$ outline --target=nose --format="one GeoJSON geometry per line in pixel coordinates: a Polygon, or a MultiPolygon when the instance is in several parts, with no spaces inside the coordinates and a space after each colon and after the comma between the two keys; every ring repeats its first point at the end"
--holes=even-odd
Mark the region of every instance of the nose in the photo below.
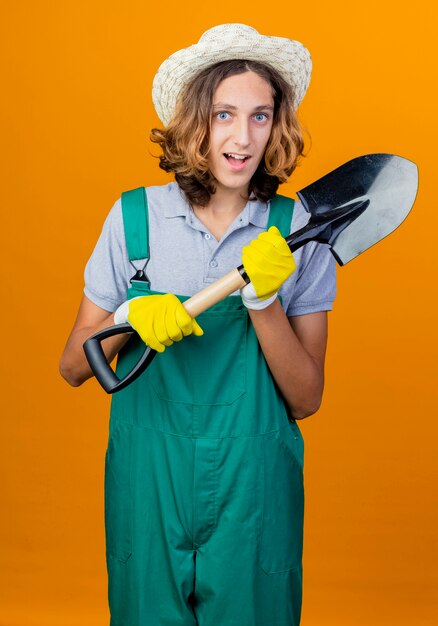
{"type": "Polygon", "coordinates": [[[237,118],[234,131],[234,143],[241,147],[245,147],[249,145],[250,141],[250,134],[249,121],[245,118],[237,118]]]}

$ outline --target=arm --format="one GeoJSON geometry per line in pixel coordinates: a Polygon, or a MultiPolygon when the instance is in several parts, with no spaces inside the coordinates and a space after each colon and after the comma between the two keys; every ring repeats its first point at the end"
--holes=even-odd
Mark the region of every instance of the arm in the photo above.
{"type": "MultiPolygon", "coordinates": [[[[68,339],[59,363],[59,370],[62,377],[72,386],[78,386],[94,375],[89,366],[83,348],[83,344],[87,338],[102,329],[114,325],[114,314],[101,308],[93,303],[90,299],[83,295],[75,323],[68,339]]],[[[130,339],[130,334],[116,336],[105,340],[102,345],[105,354],[110,364],[123,345],[130,339]]]]}
{"type": "MultiPolygon", "coordinates": [[[[119,198],[114,204],[105,221],[100,235],[92,254],[87,263],[84,274],[85,291],[90,297],[83,295],[77,316],[59,363],[59,372],[71,386],[80,386],[93,375],[83,350],[83,342],[96,332],[114,325],[114,310],[124,301],[129,283],[129,277],[132,273],[125,242],[121,203],[119,198]]],[[[110,364],[116,355],[132,335],[126,334],[108,338],[102,343],[102,347],[110,364]]]]}
{"type": "Polygon", "coordinates": [[[324,382],[324,364],[327,340],[327,312],[323,311],[299,316],[287,317],[282,308],[278,297],[271,305],[262,310],[248,310],[263,352],[272,374],[286,401],[295,419],[302,419],[316,412],[321,404],[324,382]]]}

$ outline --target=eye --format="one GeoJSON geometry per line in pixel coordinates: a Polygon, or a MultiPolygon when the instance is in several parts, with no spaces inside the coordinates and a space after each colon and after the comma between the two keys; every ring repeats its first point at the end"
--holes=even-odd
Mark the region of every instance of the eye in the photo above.
{"type": "Polygon", "coordinates": [[[229,117],[229,113],[225,111],[221,111],[217,113],[216,114],[216,118],[220,120],[227,120],[229,117]]]}
{"type": "Polygon", "coordinates": [[[255,117],[256,121],[261,122],[262,122],[268,119],[268,116],[264,113],[258,113],[254,115],[256,116],[255,117]]]}

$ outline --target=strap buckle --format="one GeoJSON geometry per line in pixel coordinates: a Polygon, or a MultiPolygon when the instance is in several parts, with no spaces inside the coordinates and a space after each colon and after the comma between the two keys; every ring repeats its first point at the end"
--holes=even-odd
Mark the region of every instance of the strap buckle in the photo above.
{"type": "Polygon", "coordinates": [[[150,282],[147,275],[145,271],[146,266],[149,262],[149,258],[148,258],[145,263],[142,269],[137,269],[130,259],[130,261],[129,261],[136,271],[135,275],[130,278],[131,285],[133,281],[137,281],[144,282],[150,284],[150,282]]]}

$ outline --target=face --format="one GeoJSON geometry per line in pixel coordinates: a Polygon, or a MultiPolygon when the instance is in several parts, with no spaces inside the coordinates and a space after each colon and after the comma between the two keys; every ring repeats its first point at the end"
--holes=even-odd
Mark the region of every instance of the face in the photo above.
{"type": "Polygon", "coordinates": [[[242,195],[247,196],[249,183],[263,156],[270,136],[273,121],[274,103],[271,85],[254,72],[248,72],[228,77],[220,83],[213,97],[213,103],[210,148],[207,158],[210,169],[217,181],[217,190],[234,190],[242,195]]]}

